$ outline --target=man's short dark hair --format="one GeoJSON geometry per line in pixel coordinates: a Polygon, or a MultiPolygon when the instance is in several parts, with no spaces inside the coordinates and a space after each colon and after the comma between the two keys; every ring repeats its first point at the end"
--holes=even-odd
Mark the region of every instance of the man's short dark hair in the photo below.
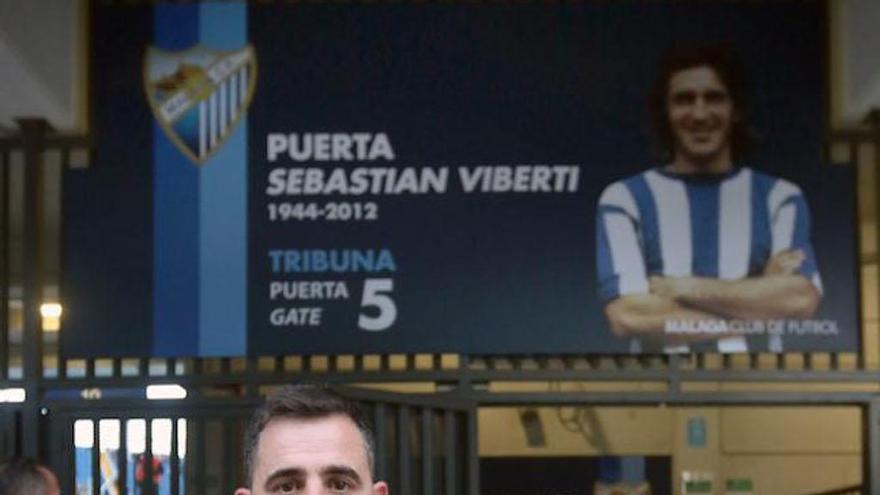
{"type": "Polygon", "coordinates": [[[347,417],[354,422],[361,434],[370,471],[374,469],[374,441],[371,426],[357,403],[347,399],[326,386],[306,385],[288,385],[280,388],[268,397],[263,405],[256,410],[251,419],[245,435],[245,461],[248,486],[253,483],[253,478],[257,451],[260,435],[270,421],[277,418],[300,419],[321,418],[339,415],[347,417]]]}
{"type": "Polygon", "coordinates": [[[677,47],[669,51],[661,61],[657,77],[651,91],[649,105],[652,117],[656,148],[662,159],[669,160],[674,159],[675,147],[675,138],[669,122],[668,109],[668,95],[670,80],[675,73],[685,70],[705,66],[711,68],[716,74],[729,93],[733,106],[733,117],[731,133],[731,151],[733,160],[738,160],[747,154],[754,146],[755,134],[751,127],[751,107],[750,89],[744,67],[741,60],[729,45],[721,45],[694,47],[677,47]]]}
{"type": "Polygon", "coordinates": [[[48,494],[51,488],[49,480],[42,469],[48,470],[35,460],[28,458],[13,458],[0,465],[0,494],[31,495],[44,495],[48,494]]]}

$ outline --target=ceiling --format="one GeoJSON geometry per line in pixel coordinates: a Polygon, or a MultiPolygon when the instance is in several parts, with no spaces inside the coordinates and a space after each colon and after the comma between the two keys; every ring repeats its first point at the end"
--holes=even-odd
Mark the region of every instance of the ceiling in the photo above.
{"type": "MultiPolygon", "coordinates": [[[[86,0],[0,0],[0,73],[0,128],[15,128],[15,117],[44,116],[55,128],[63,130],[85,130],[86,63],[85,34],[86,0]]],[[[877,55],[880,51],[880,0],[832,0],[832,51],[834,119],[837,124],[854,124],[860,121],[871,108],[880,108],[880,66],[877,55]]]]}

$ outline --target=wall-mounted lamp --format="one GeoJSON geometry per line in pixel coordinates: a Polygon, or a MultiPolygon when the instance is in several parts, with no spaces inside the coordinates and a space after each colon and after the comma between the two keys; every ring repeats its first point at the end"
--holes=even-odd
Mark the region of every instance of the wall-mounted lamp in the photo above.
{"type": "Polygon", "coordinates": [[[63,310],[61,304],[57,303],[45,303],[40,306],[40,312],[42,319],[42,327],[43,331],[56,332],[60,330],[60,320],[63,310]]]}

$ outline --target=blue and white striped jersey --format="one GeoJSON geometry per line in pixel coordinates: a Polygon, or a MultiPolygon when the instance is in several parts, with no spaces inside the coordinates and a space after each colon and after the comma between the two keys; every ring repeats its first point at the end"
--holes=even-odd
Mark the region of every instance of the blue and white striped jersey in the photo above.
{"type": "MultiPolygon", "coordinates": [[[[800,189],[794,183],[742,167],[723,175],[675,174],[656,168],[611,184],[601,194],[597,210],[597,259],[600,297],[606,302],[623,295],[649,293],[648,276],[697,276],[731,280],[760,275],[773,254],[790,249],[801,249],[806,258],[798,270],[821,291],[821,281],[809,236],[810,232],[808,206],[800,189]]],[[[746,350],[743,339],[725,339],[718,343],[722,351],[746,350]]]]}

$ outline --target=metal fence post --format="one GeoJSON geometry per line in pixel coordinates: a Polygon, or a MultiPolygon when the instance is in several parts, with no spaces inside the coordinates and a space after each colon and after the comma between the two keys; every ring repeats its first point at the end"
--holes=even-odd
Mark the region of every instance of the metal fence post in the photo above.
{"type": "Polygon", "coordinates": [[[41,454],[39,432],[42,371],[42,329],[39,308],[43,290],[42,243],[40,236],[42,221],[41,191],[44,174],[43,167],[43,150],[45,138],[50,126],[45,119],[24,118],[17,120],[21,132],[24,155],[24,193],[23,237],[22,298],[24,315],[23,322],[22,358],[24,387],[27,401],[23,404],[21,445],[22,455],[37,457],[41,454]]]}
{"type": "Polygon", "coordinates": [[[863,407],[862,420],[863,431],[862,435],[863,449],[862,457],[863,467],[862,481],[863,493],[868,494],[880,493],[880,399],[874,399],[863,407]]]}

